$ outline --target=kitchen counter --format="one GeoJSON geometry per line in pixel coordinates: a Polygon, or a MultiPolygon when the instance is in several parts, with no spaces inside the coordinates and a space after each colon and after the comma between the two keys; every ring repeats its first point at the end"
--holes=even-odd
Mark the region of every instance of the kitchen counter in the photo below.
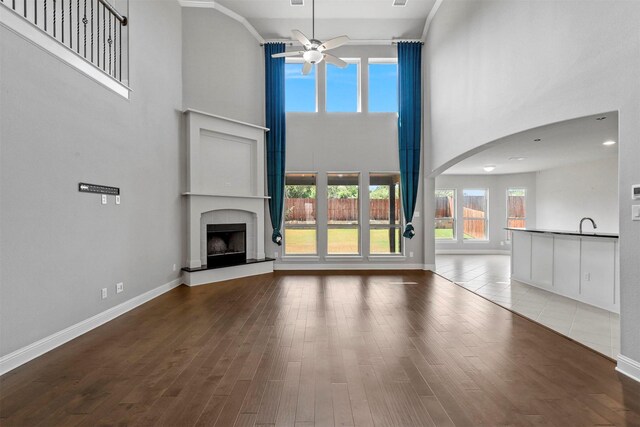
{"type": "Polygon", "coordinates": [[[594,237],[609,238],[614,238],[616,239],[620,236],[617,234],[609,233],[587,232],[580,233],[579,231],[554,230],[546,229],[517,228],[508,227],[507,226],[506,230],[517,231],[522,231],[534,233],[552,234],[574,236],[594,237]]]}

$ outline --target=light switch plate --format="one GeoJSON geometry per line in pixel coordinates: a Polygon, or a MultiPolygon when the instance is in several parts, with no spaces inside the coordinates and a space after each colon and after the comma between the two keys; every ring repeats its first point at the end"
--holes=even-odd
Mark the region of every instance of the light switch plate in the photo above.
{"type": "Polygon", "coordinates": [[[632,220],[635,221],[640,221],[640,205],[632,205],[632,220]]]}
{"type": "Polygon", "coordinates": [[[121,202],[120,195],[116,195],[115,198],[115,202],[118,206],[121,202]]]}
{"type": "Polygon", "coordinates": [[[415,211],[414,213],[414,217],[417,218],[421,217],[420,216],[420,212],[419,211],[415,211]]]}
{"type": "Polygon", "coordinates": [[[101,203],[103,204],[107,204],[107,195],[103,194],[101,197],[101,203]]]}

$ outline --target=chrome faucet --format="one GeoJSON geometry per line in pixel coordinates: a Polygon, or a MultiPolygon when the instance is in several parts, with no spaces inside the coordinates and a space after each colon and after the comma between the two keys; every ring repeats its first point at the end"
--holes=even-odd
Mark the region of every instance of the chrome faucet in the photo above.
{"type": "Polygon", "coordinates": [[[587,220],[590,221],[591,221],[592,224],[594,229],[597,229],[597,226],[592,218],[588,217],[583,217],[580,222],[579,229],[580,234],[583,234],[583,222],[587,220]]]}

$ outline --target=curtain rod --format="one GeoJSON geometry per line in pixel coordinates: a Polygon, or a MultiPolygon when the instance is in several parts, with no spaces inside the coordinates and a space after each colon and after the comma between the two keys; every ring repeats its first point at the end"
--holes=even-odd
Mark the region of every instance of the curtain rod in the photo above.
{"type": "MultiPolygon", "coordinates": [[[[400,42],[413,42],[423,44],[425,43],[419,39],[392,39],[388,40],[382,39],[377,39],[367,40],[363,39],[361,40],[350,40],[347,45],[353,45],[357,46],[366,45],[394,45],[400,42]]],[[[270,39],[265,41],[265,43],[261,43],[261,45],[268,43],[284,43],[289,46],[298,45],[302,45],[297,41],[286,39],[270,39]]]]}

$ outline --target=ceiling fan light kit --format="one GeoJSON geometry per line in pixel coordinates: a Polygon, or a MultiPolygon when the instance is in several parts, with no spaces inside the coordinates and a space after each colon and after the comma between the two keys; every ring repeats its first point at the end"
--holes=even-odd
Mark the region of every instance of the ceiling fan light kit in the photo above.
{"type": "Polygon", "coordinates": [[[349,38],[345,35],[331,39],[325,42],[315,39],[315,7],[314,0],[312,0],[312,39],[307,38],[300,30],[292,30],[293,37],[299,41],[305,49],[302,51],[291,51],[272,55],[273,58],[288,57],[301,57],[304,61],[302,72],[305,75],[310,73],[313,65],[320,63],[324,60],[328,63],[343,68],[347,67],[348,63],[337,57],[325,52],[341,46],[349,42],[349,38]]]}

